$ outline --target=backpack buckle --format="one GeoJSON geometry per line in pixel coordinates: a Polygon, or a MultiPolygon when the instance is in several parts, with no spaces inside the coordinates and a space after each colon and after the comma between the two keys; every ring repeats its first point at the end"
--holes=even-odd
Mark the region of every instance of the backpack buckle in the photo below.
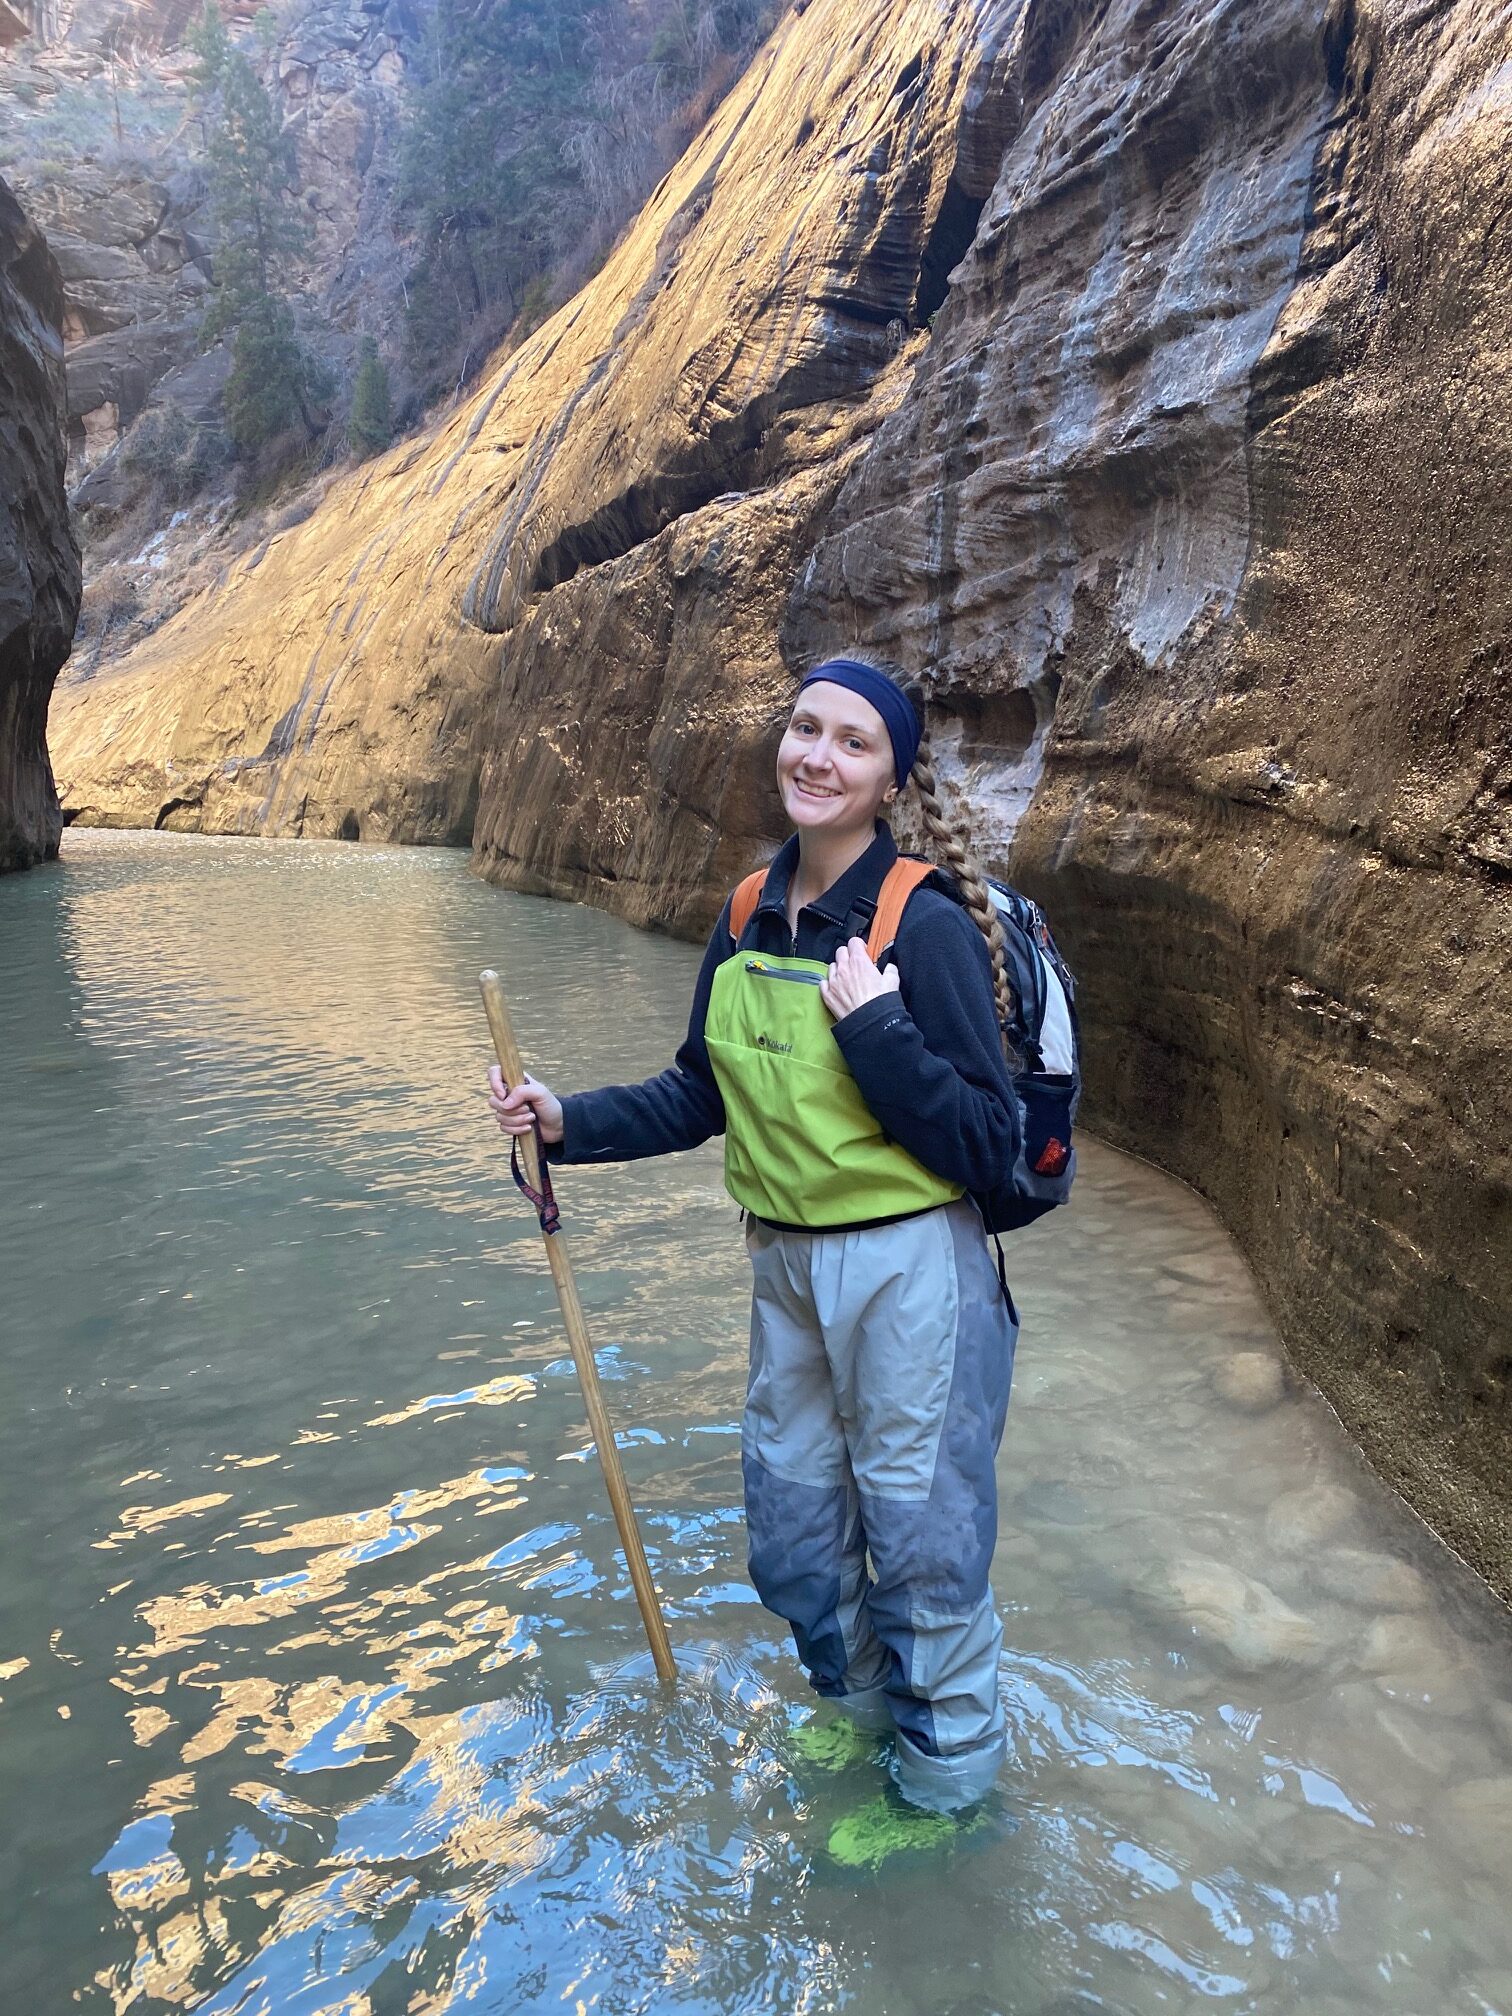
{"type": "Polygon", "coordinates": [[[878,905],[873,899],[861,896],[853,900],[846,914],[842,927],[843,940],[848,943],[852,937],[859,936],[866,939],[878,905]]]}

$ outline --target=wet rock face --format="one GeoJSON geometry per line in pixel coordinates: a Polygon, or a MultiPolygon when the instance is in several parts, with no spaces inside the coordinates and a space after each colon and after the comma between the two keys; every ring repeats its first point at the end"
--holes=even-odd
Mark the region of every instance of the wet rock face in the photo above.
{"type": "Polygon", "coordinates": [[[57,854],[62,821],[45,742],[48,700],[58,668],[67,656],[80,596],[80,563],[64,500],[62,294],[59,274],[43,238],[24,214],[7,185],[0,180],[0,871],[24,867],[57,854]]]}
{"type": "Polygon", "coordinates": [[[1252,374],[1293,285],[1312,168],[1330,97],[1314,0],[1255,10],[1223,5],[1149,6],[1130,1],[1108,8],[1024,8],[1000,59],[991,102],[1011,108],[993,187],[913,390],[848,485],[789,612],[794,654],[813,655],[862,628],[873,644],[929,682],[937,757],[981,848],[1001,861],[1038,786],[1052,724],[1065,724],[1061,691],[1083,601],[1100,592],[1133,664],[1157,663],[1197,621],[1231,610],[1248,555],[1250,519],[1244,457],[1252,374]]]}
{"type": "Polygon", "coordinates": [[[594,282],[435,432],[335,488],[322,513],[238,564],[223,587],[57,711],[68,802],[89,818],[248,830],[474,839],[481,870],[516,886],[607,902],[633,920],[696,932],[779,827],[769,759],[794,671],[834,645],[868,647],[927,680],[938,774],[988,858],[1042,897],[1083,984],[1089,1121],[1196,1182],[1253,1257],[1292,1348],[1393,1480],[1503,1589],[1512,1589],[1505,1339],[1512,1331],[1511,1011],[1512,728],[1507,685],[1511,236],[1503,218],[1512,28],[1494,0],[1459,0],[1403,27],[1385,0],[992,0],[948,11],[913,0],[822,0],[787,19],[594,282]]]}
{"type": "Polygon", "coordinates": [[[1504,1592],[1512,1587],[1507,1337],[1512,1334],[1512,1013],[1504,977],[1512,961],[1512,698],[1507,683],[1512,515],[1501,447],[1512,429],[1512,237],[1498,220],[1512,128],[1512,29],[1499,9],[1463,3],[1397,33],[1391,8],[1360,5],[1331,17],[1325,45],[1338,111],[1318,154],[1296,282],[1250,375],[1244,450],[1246,559],[1235,589],[1220,581],[1188,627],[1150,651],[1125,567],[1083,580],[1051,669],[1060,687],[1042,780],[1017,842],[1015,868],[1049,902],[1083,979],[1092,1042],[1089,1104],[1099,1126],[1165,1161],[1212,1196],[1257,1266],[1295,1356],[1335,1402],[1378,1465],[1504,1592]]]}

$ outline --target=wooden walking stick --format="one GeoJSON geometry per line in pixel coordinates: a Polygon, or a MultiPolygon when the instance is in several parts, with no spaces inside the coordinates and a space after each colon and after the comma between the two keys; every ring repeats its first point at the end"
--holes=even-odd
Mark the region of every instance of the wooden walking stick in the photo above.
{"type": "MultiPolygon", "coordinates": [[[[654,1587],[601,1388],[586,1323],[561,1231],[548,1228],[543,1216],[543,1237],[584,1399],[586,1411],[658,1676],[664,1681],[675,1681],[676,1670],[657,1593],[654,1587]]],[[[480,986],[496,1052],[507,1087],[514,1088],[526,1075],[513,1031],[499,975],[491,969],[480,974],[480,986]]],[[[538,1194],[545,1189],[534,1130],[515,1139],[528,1181],[538,1194]]]]}

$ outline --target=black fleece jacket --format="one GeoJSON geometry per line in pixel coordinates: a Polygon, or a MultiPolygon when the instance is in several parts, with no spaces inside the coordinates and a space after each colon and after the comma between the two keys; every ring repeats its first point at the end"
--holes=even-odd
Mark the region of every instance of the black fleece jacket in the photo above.
{"type": "MultiPolygon", "coordinates": [[[[938,1176],[974,1192],[986,1192],[1009,1177],[1020,1145],[1020,1113],[998,1036],[989,951],[948,876],[941,873],[914,892],[905,909],[894,949],[901,989],[871,1000],[833,1025],[834,1036],[868,1106],[885,1133],[938,1176]]],[[[733,952],[728,901],[708,942],[694,995],[688,1033],[671,1068],[637,1085],[607,1087],[564,1098],[564,1140],[549,1159],[569,1163],[621,1161],[688,1149],[725,1130],[724,1106],[706,1048],[704,1025],[715,970],[733,952]]],[[[862,936],[897,850],[889,829],[879,822],[873,844],[829,890],[799,913],[796,937],[789,931],[784,905],[799,853],[796,834],[779,850],[768,871],[760,903],[741,940],[741,949],[829,962],[847,937],[862,936]]]]}

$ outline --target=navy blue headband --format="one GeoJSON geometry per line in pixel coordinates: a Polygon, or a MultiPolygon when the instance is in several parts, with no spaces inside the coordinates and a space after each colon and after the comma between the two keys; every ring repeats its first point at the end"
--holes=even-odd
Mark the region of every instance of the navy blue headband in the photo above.
{"type": "Polygon", "coordinates": [[[874,667],[857,660],[839,657],[824,662],[805,676],[798,689],[800,694],[810,685],[822,681],[851,691],[871,704],[883,720],[893,751],[896,779],[900,788],[907,784],[917,755],[922,733],[913,704],[896,682],[874,667]]]}

